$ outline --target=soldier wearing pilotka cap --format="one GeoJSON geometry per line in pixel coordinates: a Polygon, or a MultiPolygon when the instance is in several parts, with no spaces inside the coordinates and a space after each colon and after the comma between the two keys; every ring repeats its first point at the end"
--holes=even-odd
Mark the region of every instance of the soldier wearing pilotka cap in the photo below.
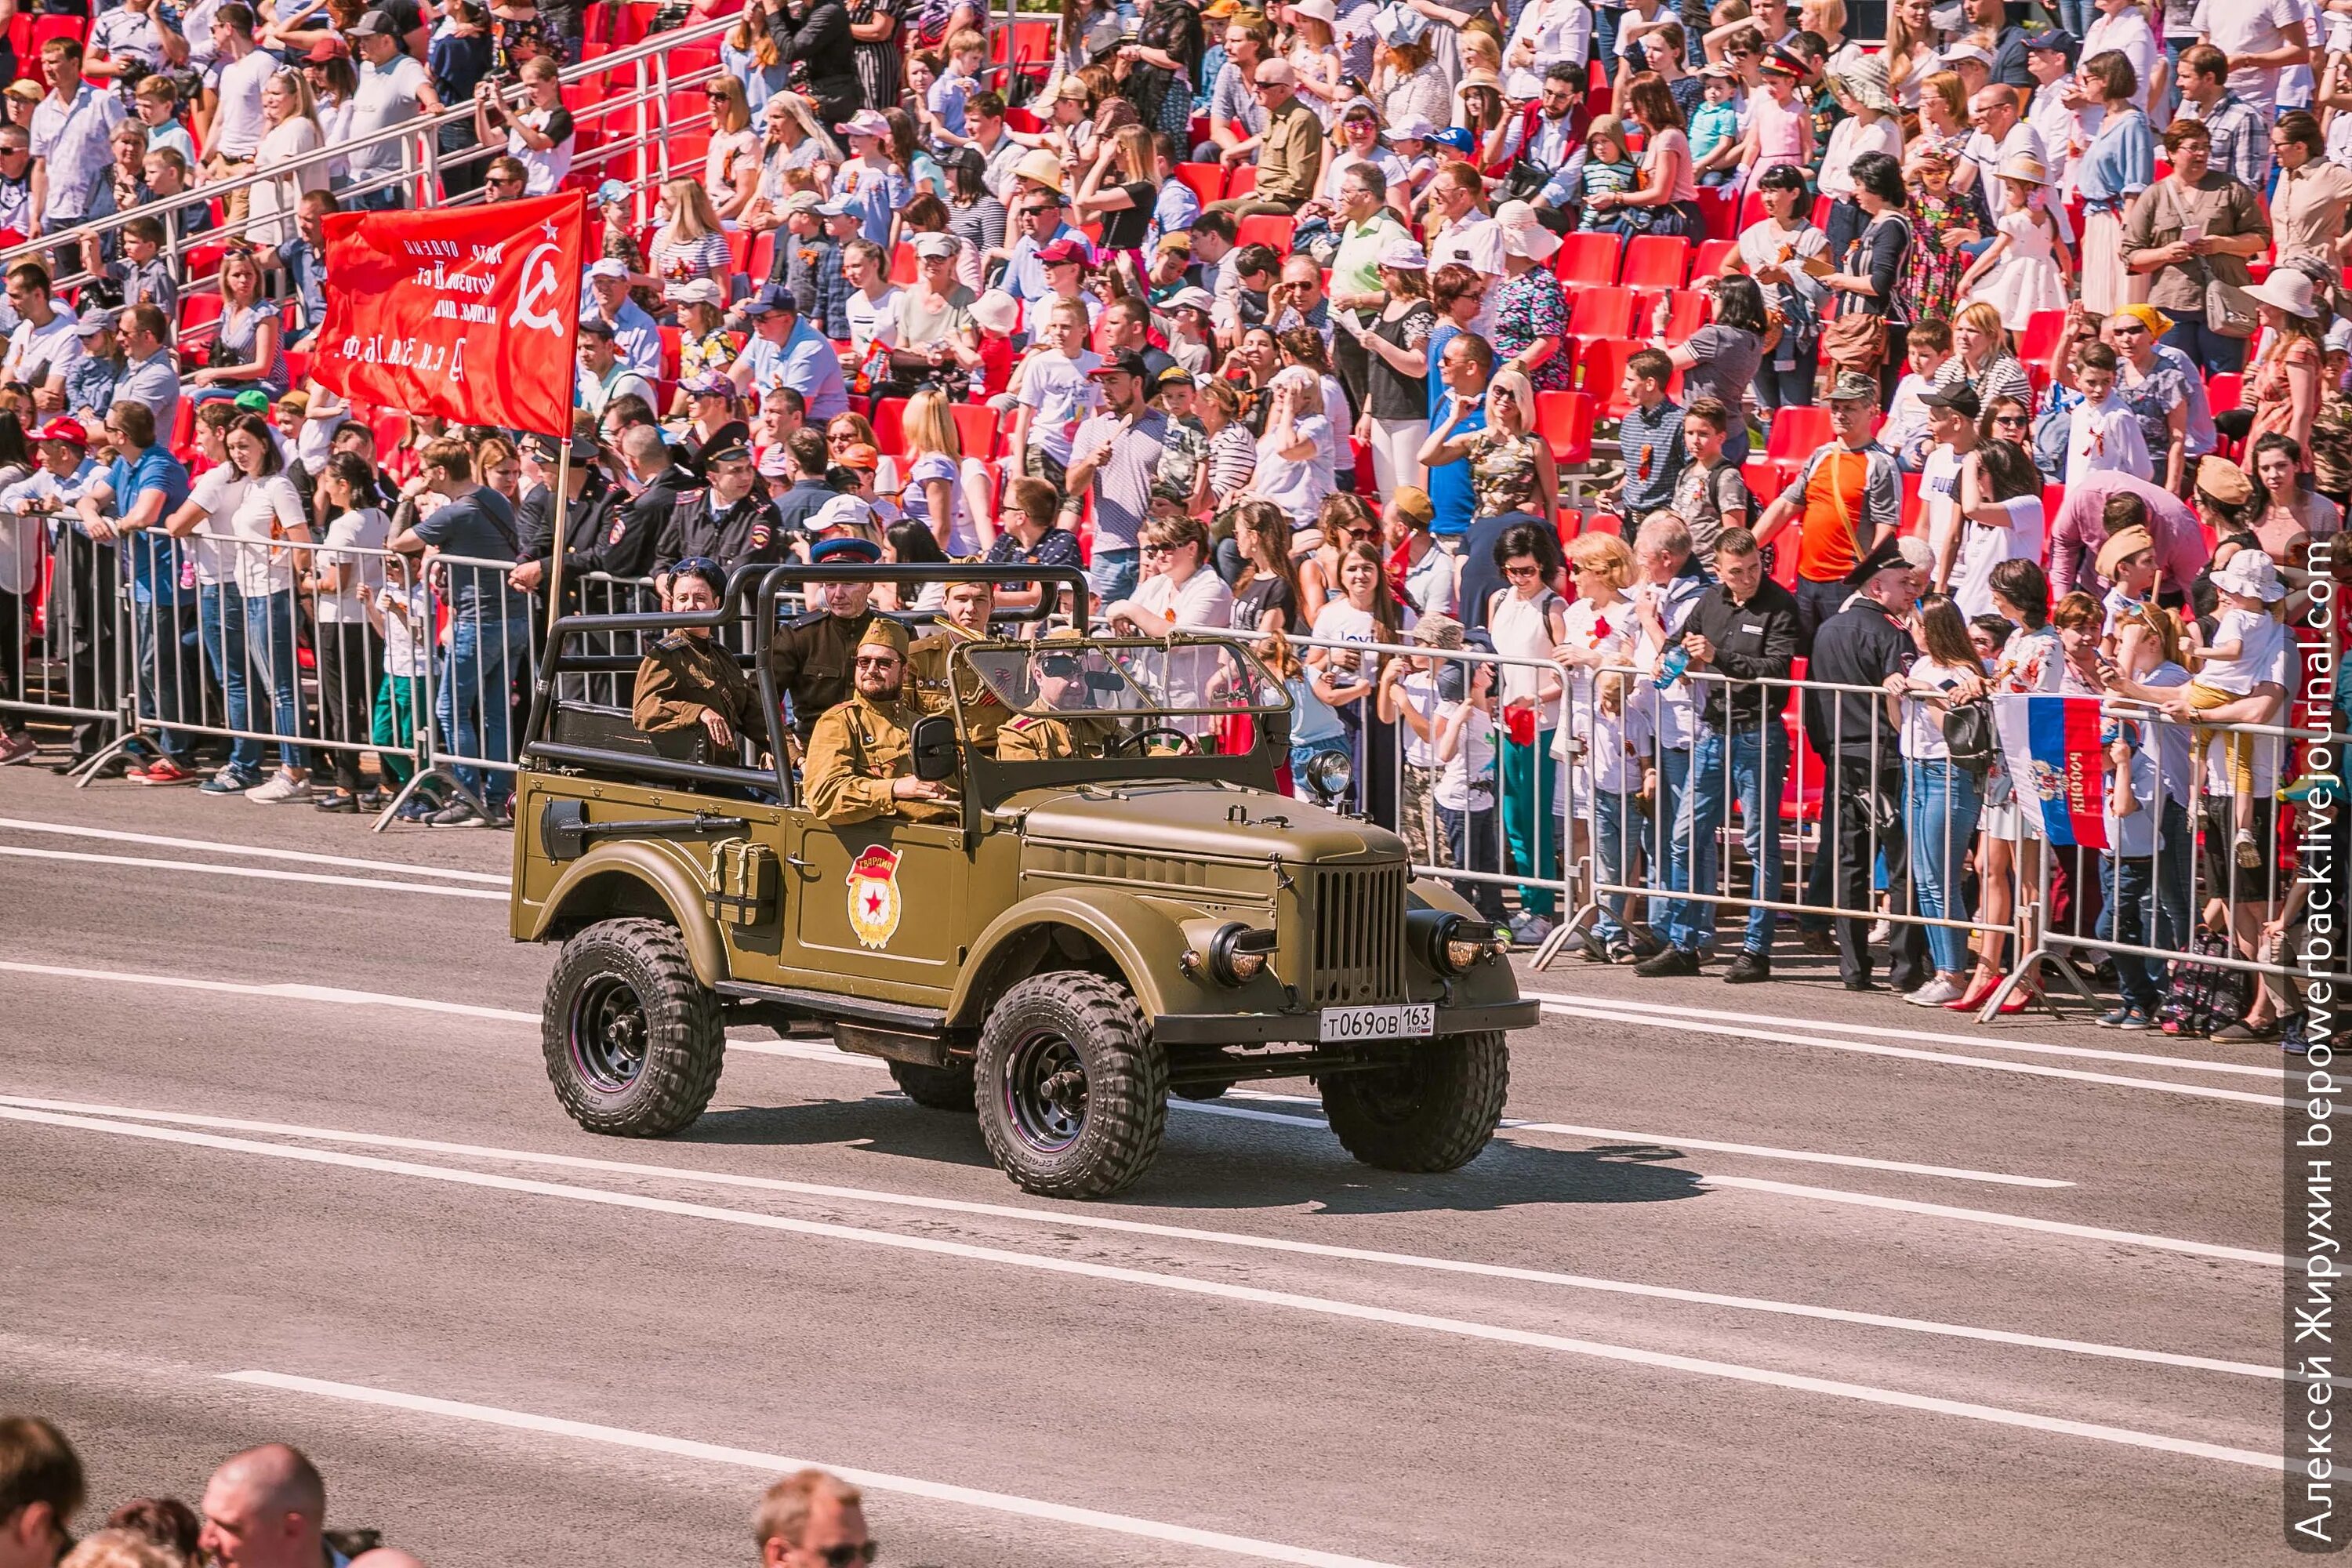
{"type": "Polygon", "coordinates": [[[895,816],[923,822],[951,821],[960,814],[950,784],[914,777],[910,731],[924,711],[905,692],[909,641],[905,626],[878,615],[867,624],[854,651],[854,696],[820,717],[809,740],[803,773],[803,803],[819,817],[836,826],[895,816]]]}

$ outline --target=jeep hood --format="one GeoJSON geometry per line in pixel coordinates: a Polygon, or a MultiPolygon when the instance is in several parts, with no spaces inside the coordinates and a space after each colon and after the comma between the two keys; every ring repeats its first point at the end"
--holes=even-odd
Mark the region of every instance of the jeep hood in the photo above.
{"type": "Polygon", "coordinates": [[[1308,803],[1252,790],[1210,787],[1188,783],[1102,784],[1030,792],[1007,802],[1007,809],[1023,814],[1024,838],[1032,845],[1052,843],[1181,856],[1213,856],[1296,863],[1337,863],[1402,860],[1406,850],[1399,837],[1375,825],[1345,817],[1308,803]]]}

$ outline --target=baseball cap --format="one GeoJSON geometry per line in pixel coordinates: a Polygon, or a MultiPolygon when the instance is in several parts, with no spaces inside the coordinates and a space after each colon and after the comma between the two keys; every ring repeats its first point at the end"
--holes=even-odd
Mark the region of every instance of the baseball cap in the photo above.
{"type": "Polygon", "coordinates": [[[714,372],[700,375],[687,383],[685,389],[690,396],[733,396],[737,389],[730,376],[714,372]]]}
{"type": "Polygon", "coordinates": [[[845,195],[820,202],[815,209],[820,215],[830,217],[849,216],[856,211],[854,201],[845,195]]]}
{"type": "MultiPolygon", "coordinates": [[[[811,517],[808,525],[813,532],[835,528],[856,528],[871,526],[873,510],[860,497],[836,494],[822,504],[811,517]]],[[[866,539],[854,536],[819,542],[809,550],[812,563],[862,562],[871,563],[880,560],[880,546],[866,539]]]]}
{"type": "Polygon", "coordinates": [[[614,258],[602,258],[590,264],[586,269],[587,276],[593,279],[625,279],[629,275],[629,269],[625,262],[614,258]]]}
{"type": "Polygon", "coordinates": [[[87,431],[81,423],[72,417],[59,416],[47,421],[34,435],[35,441],[58,441],[86,448],[89,443],[87,431]]]}
{"type": "Polygon", "coordinates": [[[762,479],[787,479],[792,478],[793,472],[789,453],[783,442],[770,445],[760,456],[758,461],[758,472],[762,479]]]}
{"type": "Polygon", "coordinates": [[[268,394],[257,388],[238,393],[233,400],[233,406],[243,412],[266,416],[271,407],[271,401],[268,394]]]}
{"type": "Polygon", "coordinates": [[[955,238],[949,234],[935,232],[918,233],[910,242],[915,254],[920,259],[940,259],[955,257],[958,247],[955,238]]]}
{"type": "Polygon", "coordinates": [[[1196,286],[1189,286],[1179,289],[1163,301],[1164,308],[1172,309],[1189,308],[1213,313],[1215,302],[1213,296],[1205,289],[1196,286]]]}
{"type": "Polygon", "coordinates": [[[2065,30],[2053,27],[2041,27],[2023,32],[2021,42],[2028,51],[2061,52],[2071,58],[2079,47],[2074,37],[2065,30]]]}
{"type": "Polygon", "coordinates": [[[606,179],[599,184],[594,194],[594,202],[601,206],[628,201],[632,194],[629,186],[618,179],[606,179]]]}
{"type": "Polygon", "coordinates": [[[354,38],[380,36],[396,36],[396,30],[389,16],[381,9],[372,9],[362,14],[347,31],[348,36],[354,38]]]}
{"type": "Polygon", "coordinates": [[[1950,387],[1935,389],[1919,395],[1919,402],[1926,406],[1950,409],[1971,420],[1978,418],[1982,412],[1980,402],[1976,393],[1964,384],[1957,384],[1950,387]]]}
{"type": "Polygon", "coordinates": [[[867,471],[878,470],[880,455],[876,447],[865,443],[854,443],[844,447],[835,458],[839,466],[867,471]]]}
{"type": "Polygon", "coordinates": [[[811,190],[793,193],[783,204],[783,211],[787,214],[804,212],[821,214],[825,199],[811,190]]]}
{"type": "Polygon", "coordinates": [[[797,313],[797,302],[788,289],[772,283],[762,287],[745,302],[743,309],[745,315],[754,318],[773,313],[797,313]]]}
{"type": "Polygon", "coordinates": [[[1192,386],[1196,384],[1194,377],[1180,364],[1171,366],[1160,372],[1154,385],[1156,390],[1175,386],[1192,386]]]}
{"type": "Polygon", "coordinates": [[[695,303],[716,307],[724,304],[724,294],[718,282],[706,278],[668,284],[665,289],[665,299],[680,303],[695,303]]]}
{"type": "Polygon", "coordinates": [[[1051,242],[1037,251],[1037,258],[1042,264],[1048,266],[1074,263],[1084,264],[1087,259],[1088,253],[1085,243],[1070,238],[1061,238],[1051,242]]]}
{"type": "Polygon", "coordinates": [[[1149,384],[1151,380],[1149,366],[1139,353],[1130,350],[1113,354],[1102,364],[1088,374],[1091,379],[1097,379],[1115,374],[1124,374],[1131,376],[1149,384]]]}
{"type": "Polygon", "coordinates": [[[1980,46],[1964,40],[1946,47],[1940,54],[1940,59],[1948,64],[1955,64],[1966,60],[1975,60],[1990,68],[1994,62],[1994,57],[1980,46]]]}
{"type": "Polygon", "coordinates": [[[596,337],[609,340],[614,338],[615,331],[613,324],[600,317],[590,316],[580,319],[577,329],[580,335],[596,337]]]}
{"type": "Polygon", "coordinates": [[[74,329],[77,335],[83,338],[89,338],[116,326],[116,318],[113,313],[102,309],[92,309],[84,312],[78,320],[74,329]]]}
{"type": "Polygon", "coordinates": [[[340,39],[329,37],[314,44],[302,57],[305,61],[311,63],[322,63],[333,59],[347,57],[350,52],[347,45],[340,39]]]}

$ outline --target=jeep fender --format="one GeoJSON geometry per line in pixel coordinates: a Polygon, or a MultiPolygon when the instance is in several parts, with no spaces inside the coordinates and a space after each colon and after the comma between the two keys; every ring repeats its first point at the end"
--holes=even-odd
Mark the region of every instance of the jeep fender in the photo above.
{"type": "Polygon", "coordinates": [[[563,870],[526,932],[525,940],[546,941],[559,923],[610,899],[594,885],[616,878],[644,888],[661,902],[684,940],[696,978],[707,986],[726,982],[730,973],[717,927],[706,912],[706,891],[698,870],[668,841],[614,839],[598,842],[563,870]]]}
{"type": "Polygon", "coordinates": [[[1056,927],[1081,932],[1109,955],[1148,1019],[1165,1014],[1228,1012],[1243,1005],[1241,992],[1189,978],[1181,969],[1181,956],[1188,945],[1179,918],[1131,894],[1110,889],[1081,889],[1049,891],[1024,900],[1003,912],[973,942],[947,1008],[947,1022],[953,1027],[978,1027],[993,1001],[1012,981],[1035,968],[1040,947],[1056,927]]]}

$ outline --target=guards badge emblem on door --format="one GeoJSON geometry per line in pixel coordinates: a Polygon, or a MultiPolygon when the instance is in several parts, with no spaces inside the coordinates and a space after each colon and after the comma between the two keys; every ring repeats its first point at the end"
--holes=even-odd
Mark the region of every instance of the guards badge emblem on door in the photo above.
{"type": "Polygon", "coordinates": [[[859,855],[848,871],[848,919],[860,943],[870,950],[886,947],[900,923],[901,905],[895,878],[900,856],[889,847],[875,845],[859,855]]]}

